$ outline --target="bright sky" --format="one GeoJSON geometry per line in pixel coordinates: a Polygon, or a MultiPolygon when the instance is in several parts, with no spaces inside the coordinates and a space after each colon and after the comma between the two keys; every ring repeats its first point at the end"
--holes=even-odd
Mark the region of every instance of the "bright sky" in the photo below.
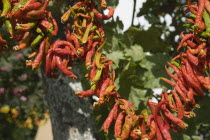
{"type": "MultiPolygon", "coordinates": [[[[123,21],[124,27],[123,31],[127,30],[130,27],[132,18],[133,10],[133,0],[119,0],[119,3],[115,10],[114,17],[115,20],[118,15],[120,19],[121,20],[123,21]]],[[[151,25],[148,22],[143,16],[137,18],[136,16],[138,12],[139,12],[141,7],[142,7],[144,2],[146,2],[146,0],[137,0],[136,7],[134,22],[134,25],[138,25],[140,22],[140,24],[144,29],[148,29],[151,25]]],[[[161,17],[161,22],[166,21],[167,25],[171,31],[176,29],[170,26],[172,19],[173,18],[169,15],[167,14],[163,17],[161,17]]]]}
{"type": "MultiPolygon", "coordinates": [[[[123,29],[124,31],[130,27],[132,18],[133,10],[133,0],[119,0],[119,5],[116,7],[114,16],[115,20],[118,15],[121,21],[122,19],[122,21],[124,25],[124,29],[123,29]]],[[[149,26],[148,22],[142,17],[140,18],[135,18],[134,23],[135,25],[139,23],[139,20],[141,20],[141,25],[148,26],[149,26]]],[[[136,10],[135,14],[136,16],[142,6],[142,4],[147,0],[137,0],[136,6],[136,10]]]]}

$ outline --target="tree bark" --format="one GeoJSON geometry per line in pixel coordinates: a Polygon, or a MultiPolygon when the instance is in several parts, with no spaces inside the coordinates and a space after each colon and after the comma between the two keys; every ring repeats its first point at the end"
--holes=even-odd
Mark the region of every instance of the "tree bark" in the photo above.
{"type": "Polygon", "coordinates": [[[61,76],[57,79],[53,79],[45,77],[46,81],[47,92],[46,99],[48,103],[50,114],[51,121],[52,125],[52,129],[54,140],[92,140],[96,139],[95,136],[96,132],[94,122],[94,120],[92,116],[93,110],[90,100],[90,98],[80,98],[75,95],[74,92],[83,90],[80,80],[81,80],[80,70],[79,65],[75,66],[74,65],[73,73],[77,75],[79,79],[73,80],[68,77],[61,76]]]}

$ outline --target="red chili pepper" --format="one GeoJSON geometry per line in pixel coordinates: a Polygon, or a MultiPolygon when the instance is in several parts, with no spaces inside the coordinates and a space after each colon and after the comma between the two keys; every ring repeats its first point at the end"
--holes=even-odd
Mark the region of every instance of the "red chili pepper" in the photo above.
{"type": "Polygon", "coordinates": [[[185,111],[184,114],[185,112],[184,116],[188,118],[191,118],[196,116],[196,114],[192,111],[185,111]]]}
{"type": "Polygon", "coordinates": [[[150,115],[148,118],[148,123],[147,123],[149,127],[150,131],[148,134],[149,138],[150,139],[154,139],[155,136],[157,132],[157,128],[158,129],[154,119],[153,115],[150,115]]]}
{"type": "Polygon", "coordinates": [[[165,65],[165,69],[167,73],[173,80],[177,82],[179,80],[178,77],[177,77],[171,73],[169,71],[165,65]]]}
{"type": "Polygon", "coordinates": [[[188,126],[188,124],[187,124],[180,119],[176,117],[166,108],[162,109],[162,111],[168,119],[175,123],[177,125],[184,129],[186,129],[188,126]]]}
{"type": "Polygon", "coordinates": [[[196,15],[197,15],[197,11],[193,8],[192,9],[191,0],[187,0],[187,4],[190,11],[191,12],[196,15]]]}
{"type": "Polygon", "coordinates": [[[75,55],[76,53],[74,51],[67,49],[68,47],[64,48],[58,48],[52,49],[53,52],[60,55],[75,55]]]}
{"type": "MultiPolygon", "coordinates": [[[[188,86],[187,88],[186,83],[183,82],[179,79],[177,82],[178,88],[179,86],[183,93],[184,92],[186,94],[187,94],[187,90],[188,86]]],[[[184,79],[184,81],[185,81],[185,80],[184,79]]]]}
{"type": "Polygon", "coordinates": [[[208,12],[209,14],[210,12],[210,2],[208,0],[204,0],[205,2],[205,8],[208,12]]]}
{"type": "Polygon", "coordinates": [[[95,64],[95,59],[92,64],[91,71],[90,69],[89,76],[90,81],[91,80],[95,77],[97,68],[95,64]]]}
{"type": "Polygon", "coordinates": [[[205,48],[206,44],[207,43],[203,43],[199,45],[196,49],[191,49],[189,46],[188,49],[189,50],[191,54],[198,54],[205,48]]]}
{"type": "Polygon", "coordinates": [[[51,0],[45,0],[45,2],[42,8],[40,9],[42,10],[46,10],[47,7],[50,1],[51,0]]]}
{"type": "Polygon", "coordinates": [[[133,116],[129,115],[128,114],[125,118],[125,121],[123,125],[122,130],[121,136],[120,136],[122,140],[127,140],[129,137],[132,127],[133,116]]]}
{"type": "Polygon", "coordinates": [[[179,97],[175,91],[173,89],[171,92],[173,95],[176,102],[176,104],[178,112],[178,118],[181,119],[183,118],[184,114],[184,109],[181,101],[179,97]]]}
{"type": "Polygon", "coordinates": [[[173,86],[183,99],[185,102],[188,100],[186,94],[185,96],[185,92],[184,94],[183,92],[178,85],[169,80],[165,78],[161,77],[161,79],[170,84],[173,86]]]}
{"type": "Polygon", "coordinates": [[[177,112],[177,107],[172,94],[169,94],[167,99],[166,97],[167,102],[168,100],[168,105],[171,111],[176,112],[177,112]]]}
{"type": "Polygon", "coordinates": [[[72,78],[72,79],[76,79],[78,77],[76,76],[70,71],[65,67],[60,57],[58,56],[56,56],[56,64],[61,71],[66,75],[72,78]]]}
{"type": "MultiPolygon", "coordinates": [[[[161,129],[160,131],[159,127],[157,127],[156,132],[156,136],[157,140],[163,140],[162,134],[161,133],[161,129]]],[[[156,125],[157,125],[157,124],[156,123],[156,125]]]]}
{"type": "Polygon", "coordinates": [[[39,47],[39,51],[36,57],[33,62],[32,67],[32,69],[34,69],[38,67],[42,60],[44,54],[46,42],[46,38],[45,40],[44,38],[39,47]]]}
{"type": "Polygon", "coordinates": [[[159,102],[156,106],[155,111],[153,115],[154,115],[154,118],[157,118],[155,117],[161,114],[159,114],[161,109],[162,105],[166,104],[167,102],[162,95],[162,98],[161,102],[159,102]]]}
{"type": "Polygon", "coordinates": [[[15,28],[17,30],[25,31],[25,32],[29,31],[34,28],[37,24],[37,22],[32,21],[30,22],[29,22],[25,24],[17,24],[15,28]]]}
{"type": "Polygon", "coordinates": [[[121,111],[118,115],[116,120],[114,128],[114,132],[115,138],[120,138],[123,124],[126,114],[125,111],[121,111]]]}
{"type": "Polygon", "coordinates": [[[63,47],[66,46],[71,46],[71,43],[70,43],[66,41],[61,40],[53,42],[51,46],[53,46],[50,48],[56,49],[54,48],[59,48],[63,46],[63,47]]]}
{"type": "Polygon", "coordinates": [[[110,83],[110,78],[106,78],[108,79],[104,80],[103,84],[101,86],[99,96],[99,101],[97,102],[102,103],[104,103],[105,92],[110,83]]]}
{"type": "MultiPolygon", "coordinates": [[[[164,126],[170,133],[171,125],[171,121],[164,115],[166,114],[162,114],[164,119],[164,126]]],[[[163,108],[164,108],[164,107],[163,106],[163,108]]]]}
{"type": "Polygon", "coordinates": [[[31,33],[29,32],[25,32],[23,38],[22,38],[20,42],[19,40],[19,45],[18,46],[14,46],[13,49],[13,50],[18,51],[23,49],[27,47],[29,44],[31,37],[31,33]]]}
{"type": "Polygon", "coordinates": [[[106,8],[110,11],[109,12],[107,15],[103,15],[97,11],[97,10],[93,8],[92,11],[95,12],[95,16],[100,19],[104,20],[108,20],[109,19],[113,16],[114,12],[114,8],[110,7],[106,8]]]}
{"type": "Polygon", "coordinates": [[[161,116],[156,116],[155,119],[157,124],[159,128],[161,133],[166,140],[172,140],[170,133],[164,126],[164,122],[161,116]]]}
{"type": "Polygon", "coordinates": [[[184,81],[183,79],[182,72],[178,69],[180,68],[178,68],[174,65],[168,62],[166,63],[174,70],[178,77],[182,82],[184,81]]]}
{"type": "Polygon", "coordinates": [[[119,105],[120,105],[120,109],[125,110],[127,110],[129,106],[129,104],[127,100],[123,99],[118,99],[119,105]]]}
{"type": "Polygon", "coordinates": [[[74,45],[76,49],[80,48],[80,45],[78,40],[73,33],[72,35],[71,33],[70,38],[68,38],[69,41],[73,41],[74,45]]]}
{"type": "Polygon", "coordinates": [[[90,51],[87,52],[86,59],[86,67],[89,68],[92,62],[91,63],[92,56],[94,52],[95,48],[99,43],[100,42],[94,42],[90,51]]]}
{"type": "Polygon", "coordinates": [[[194,24],[195,23],[194,20],[186,18],[188,19],[185,20],[194,24]]]}
{"type": "Polygon", "coordinates": [[[184,59],[181,61],[185,63],[185,66],[188,74],[196,83],[200,84],[197,78],[196,79],[196,75],[195,75],[191,66],[189,63],[188,59],[184,59]]]}
{"type": "Polygon", "coordinates": [[[75,92],[76,95],[80,97],[87,97],[91,96],[95,94],[95,91],[92,89],[90,89],[86,91],[79,91],[75,92]]]}
{"type": "Polygon", "coordinates": [[[195,25],[201,30],[203,30],[205,27],[205,25],[202,19],[203,14],[205,5],[205,1],[203,0],[198,0],[198,9],[195,20],[195,25]]]}
{"type": "Polygon", "coordinates": [[[51,62],[51,73],[52,77],[55,77],[55,73],[57,73],[55,71],[56,65],[57,67],[56,62],[56,55],[53,55],[51,62]]]}
{"type": "Polygon", "coordinates": [[[53,26],[53,28],[52,35],[55,36],[58,34],[58,25],[55,19],[52,17],[51,12],[48,12],[49,19],[50,19],[53,26]]]}
{"type": "MultiPolygon", "coordinates": [[[[141,136],[141,131],[137,128],[133,128],[130,133],[130,136],[129,136],[131,140],[136,140],[140,138],[141,136]]],[[[146,137],[145,138],[146,140],[146,137]]],[[[148,137],[147,136],[147,138],[148,138],[148,137]]]]}
{"type": "Polygon", "coordinates": [[[51,74],[52,71],[51,64],[53,57],[53,52],[48,52],[46,56],[45,69],[45,70],[47,77],[53,77],[52,72],[51,74]]]}
{"type": "Polygon", "coordinates": [[[7,45],[7,41],[2,38],[1,33],[0,36],[0,48],[6,47],[7,45]]]}
{"type": "Polygon", "coordinates": [[[187,34],[182,38],[181,43],[180,41],[178,48],[177,46],[177,51],[181,48],[185,41],[186,41],[194,37],[194,34],[187,34]]]}
{"type": "Polygon", "coordinates": [[[193,64],[196,66],[198,66],[199,62],[199,61],[198,57],[197,57],[192,54],[191,53],[188,49],[186,52],[188,60],[193,64]]]}
{"type": "Polygon", "coordinates": [[[84,18],[91,19],[91,16],[80,13],[79,12],[76,16],[80,17],[78,16],[80,16],[84,18]]]}
{"type": "Polygon", "coordinates": [[[93,44],[93,36],[95,35],[91,34],[88,38],[88,41],[86,42],[88,42],[86,46],[85,47],[85,51],[89,51],[91,48],[93,44]]]}
{"type": "Polygon", "coordinates": [[[69,19],[71,13],[71,9],[69,9],[62,15],[61,20],[61,22],[64,23],[69,19]]]}
{"type": "Polygon", "coordinates": [[[186,80],[190,85],[191,86],[193,87],[200,96],[203,96],[203,91],[199,84],[194,81],[187,72],[185,67],[186,66],[182,65],[182,71],[183,75],[186,80]]]}
{"type": "MultiPolygon", "coordinates": [[[[189,47],[194,49],[197,48],[197,44],[190,40],[186,40],[186,42],[189,47]]],[[[200,43],[200,41],[196,35],[195,35],[193,39],[200,43]]],[[[181,36],[183,39],[185,35],[183,33],[185,32],[181,32],[181,36]]]]}
{"type": "Polygon", "coordinates": [[[118,109],[118,102],[116,102],[113,107],[108,116],[103,124],[104,132],[108,132],[108,130],[113,120],[113,116],[114,114],[118,109]]]}
{"type": "Polygon", "coordinates": [[[197,67],[192,65],[192,68],[196,76],[196,77],[200,83],[201,83],[203,87],[209,90],[210,88],[210,81],[209,83],[208,79],[205,78],[202,73],[197,67]]]}
{"type": "Polygon", "coordinates": [[[102,75],[102,79],[105,79],[110,78],[109,71],[110,73],[109,68],[109,64],[105,63],[104,62],[104,66],[102,75]]]}
{"type": "Polygon", "coordinates": [[[25,4],[25,5],[20,8],[20,12],[21,11],[23,12],[21,13],[26,12],[39,9],[42,5],[41,3],[34,0],[29,0],[29,2],[25,4]]]}
{"type": "Polygon", "coordinates": [[[187,94],[188,97],[190,101],[192,107],[194,108],[195,104],[194,94],[195,94],[192,88],[189,88],[189,90],[187,94]]]}
{"type": "Polygon", "coordinates": [[[106,0],[100,0],[101,4],[100,2],[100,8],[105,9],[107,6],[106,0]]]}
{"type": "Polygon", "coordinates": [[[46,17],[46,11],[44,10],[32,10],[34,11],[30,11],[26,14],[26,18],[29,19],[41,19],[45,17],[46,17]]]}

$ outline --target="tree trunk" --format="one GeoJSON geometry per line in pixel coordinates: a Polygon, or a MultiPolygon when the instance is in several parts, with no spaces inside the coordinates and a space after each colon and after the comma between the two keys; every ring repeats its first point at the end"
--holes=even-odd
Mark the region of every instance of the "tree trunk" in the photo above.
{"type": "Polygon", "coordinates": [[[95,129],[94,120],[92,116],[93,110],[90,100],[90,98],[80,98],[75,95],[74,92],[83,90],[80,80],[81,80],[80,70],[79,65],[75,66],[74,65],[73,73],[77,75],[79,79],[73,80],[68,77],[61,76],[57,79],[45,78],[46,80],[47,93],[46,98],[49,108],[53,134],[54,140],[92,140],[96,139],[95,136],[95,129]]]}

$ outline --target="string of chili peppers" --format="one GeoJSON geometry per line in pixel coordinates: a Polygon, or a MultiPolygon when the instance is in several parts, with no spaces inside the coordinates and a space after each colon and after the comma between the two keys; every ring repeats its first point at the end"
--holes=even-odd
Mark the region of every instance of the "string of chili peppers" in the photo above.
{"type": "MultiPolygon", "coordinates": [[[[28,58],[36,56],[34,60],[27,61],[25,65],[30,66],[34,69],[38,67],[41,61],[45,60],[46,75],[49,77],[56,77],[56,66],[66,75],[72,78],[78,78],[70,70],[74,61],[78,59],[84,61],[89,72],[86,76],[91,82],[91,89],[84,91],[79,91],[75,94],[80,97],[87,97],[95,94],[99,99],[94,105],[94,107],[100,107],[101,104],[110,102],[114,104],[103,125],[105,132],[108,132],[110,126],[115,120],[114,129],[115,136],[117,140],[134,139],[157,139],[159,140],[164,139],[171,140],[170,130],[178,132],[180,127],[185,129],[188,125],[181,120],[185,117],[190,118],[195,116],[193,109],[198,106],[195,101],[194,96],[196,95],[203,96],[203,89],[209,89],[210,80],[206,72],[210,66],[209,61],[209,27],[209,0],[198,0],[198,3],[193,3],[189,0],[185,6],[185,14],[190,16],[186,19],[192,24],[188,25],[190,33],[187,34],[181,33],[182,39],[177,49],[177,52],[183,45],[186,49],[178,55],[167,65],[175,71],[172,74],[165,65],[166,71],[173,81],[165,78],[161,78],[175,88],[168,93],[165,89],[160,102],[158,103],[147,101],[151,114],[150,115],[144,110],[141,115],[136,115],[133,107],[133,103],[129,103],[120,97],[116,90],[114,83],[115,75],[114,69],[112,68],[113,62],[102,54],[101,50],[104,46],[106,42],[104,31],[100,24],[100,20],[106,20],[112,17],[114,10],[112,7],[107,7],[106,0],[101,0],[100,9],[108,9],[109,13],[105,15],[99,12],[97,6],[93,0],[82,0],[71,7],[61,18],[61,22],[66,23],[71,16],[73,19],[73,25],[69,27],[65,27],[66,35],[66,41],[55,41],[50,45],[49,41],[51,37],[57,34],[58,28],[56,22],[50,13],[45,10],[49,0],[44,1],[40,0],[14,0],[10,2],[10,0],[2,0],[2,10],[0,20],[0,26],[5,24],[12,38],[20,43],[18,46],[13,47],[14,50],[20,50],[30,45],[34,51],[28,58]]],[[[6,40],[0,37],[0,51],[4,50],[7,46],[6,40]]]]}
{"type": "MultiPolygon", "coordinates": [[[[56,22],[54,18],[52,17],[51,12],[46,11],[47,6],[50,0],[42,1],[44,0],[11,0],[13,1],[7,0],[3,0],[1,1],[2,5],[2,11],[0,15],[0,21],[1,21],[0,25],[5,25],[12,39],[18,42],[18,45],[14,46],[13,49],[15,51],[19,51],[27,47],[30,47],[33,51],[33,53],[27,58],[31,59],[31,58],[35,57],[34,60],[27,60],[26,62],[26,66],[30,66],[33,70],[39,66],[41,62],[44,58],[43,57],[46,52],[45,51],[50,44],[49,41],[51,37],[56,35],[58,31],[57,23],[56,22]]],[[[8,47],[6,41],[0,36],[0,52],[4,50],[8,47]]]]}
{"type": "MultiPolygon", "coordinates": [[[[114,74],[111,61],[107,58],[103,57],[98,50],[98,48],[102,48],[94,45],[94,57],[92,51],[84,51],[85,56],[86,65],[90,70],[88,77],[92,85],[91,89],[86,91],[76,92],[79,97],[85,97],[95,95],[99,97],[99,101],[94,104],[95,107],[99,106],[105,102],[114,102],[113,107],[103,125],[105,133],[107,132],[111,124],[115,120],[114,131],[116,139],[164,139],[171,140],[170,130],[176,132],[180,132],[179,127],[184,129],[189,126],[182,119],[185,117],[190,118],[195,116],[193,109],[198,106],[195,101],[194,95],[203,96],[203,89],[209,89],[210,82],[209,77],[205,75],[206,68],[209,66],[208,57],[207,37],[209,37],[209,32],[206,26],[209,19],[209,13],[205,12],[204,2],[199,0],[197,5],[196,3],[190,4],[189,0],[187,2],[185,13],[187,14],[191,13],[190,17],[194,17],[194,19],[189,20],[194,24],[190,26],[191,33],[187,34],[181,33],[182,39],[177,49],[177,52],[183,45],[187,48],[170,62],[168,62],[168,66],[172,68],[175,72],[171,73],[165,65],[166,72],[174,81],[164,78],[161,79],[173,86],[174,89],[167,93],[166,88],[163,94],[161,94],[161,101],[158,103],[147,101],[151,114],[144,112],[140,115],[136,115],[132,107],[132,103],[128,103],[126,100],[122,99],[115,89],[114,82],[114,74]],[[110,73],[107,73],[105,65],[106,64],[108,65],[110,73]],[[92,63],[90,60],[89,53],[92,57],[92,63]],[[103,63],[103,59],[107,59],[107,62],[103,63]],[[193,6],[193,13],[191,10],[193,6]]],[[[74,16],[74,25],[70,28],[73,30],[73,34],[77,34],[81,46],[82,44],[82,40],[85,35],[86,31],[81,32],[83,25],[85,16],[79,20],[75,17],[85,13],[73,8],[78,6],[77,4],[71,8],[64,14],[63,18],[66,19],[65,16],[74,11],[76,16],[74,16]]],[[[95,4],[90,0],[87,7],[95,7],[95,4]]],[[[98,19],[103,19],[102,16],[93,15],[97,23],[98,19]]],[[[91,37],[91,33],[96,34],[94,32],[90,32],[88,37],[91,37]]],[[[98,41],[92,39],[93,44],[98,41]]],[[[207,8],[209,2],[205,1],[207,8]]],[[[104,39],[103,38],[100,44],[103,44],[104,39]]],[[[90,12],[95,11],[90,8],[90,12]]],[[[82,4],[86,4],[84,0],[82,4]]],[[[88,29],[87,25],[86,29],[88,29]]]]}

